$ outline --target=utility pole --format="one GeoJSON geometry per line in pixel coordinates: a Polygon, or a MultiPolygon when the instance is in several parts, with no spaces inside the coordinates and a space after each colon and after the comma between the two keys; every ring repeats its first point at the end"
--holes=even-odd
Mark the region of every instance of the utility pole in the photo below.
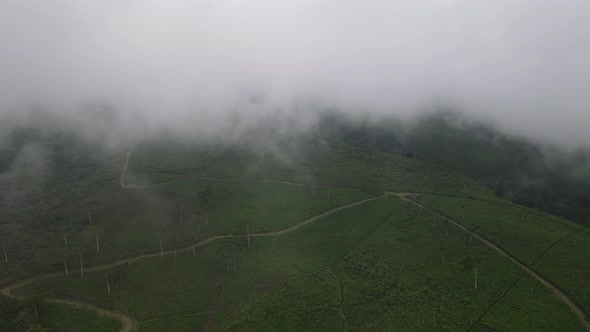
{"type": "Polygon", "coordinates": [[[478,286],[477,280],[478,274],[478,264],[476,264],[475,273],[475,285],[474,287],[476,291],[478,286]]]}
{"type": "Polygon", "coordinates": [[[66,261],[64,258],[64,262],[65,272],[66,276],[69,276],[69,273],[66,261]]]}
{"type": "Polygon", "coordinates": [[[82,257],[81,252],[79,252],[80,264],[81,277],[83,278],[84,277],[83,268],[82,257]]]}

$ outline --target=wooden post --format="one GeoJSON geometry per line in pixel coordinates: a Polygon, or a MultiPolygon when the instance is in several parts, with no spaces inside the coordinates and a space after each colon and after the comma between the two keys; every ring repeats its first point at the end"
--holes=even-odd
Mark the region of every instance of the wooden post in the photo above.
{"type": "Polygon", "coordinates": [[[315,184],[312,184],[312,196],[315,196],[315,184]]]}
{"type": "Polygon", "coordinates": [[[92,224],[92,221],[91,212],[92,211],[88,210],[88,214],[89,224],[92,224]]]}
{"type": "Polygon", "coordinates": [[[445,257],[446,256],[442,255],[442,264],[446,263],[445,262],[445,257]]]}
{"type": "Polygon", "coordinates": [[[67,237],[65,231],[63,233],[65,246],[67,247],[68,246],[67,237]]]}
{"type": "Polygon", "coordinates": [[[174,258],[176,261],[177,257],[177,250],[175,246],[174,253],[174,258]]]}
{"type": "Polygon", "coordinates": [[[234,259],[233,271],[235,272],[236,270],[236,259],[234,259]]]}
{"type": "Polygon", "coordinates": [[[470,235],[469,246],[473,245],[472,244],[472,238],[473,234],[471,232],[470,235]]]}
{"type": "Polygon", "coordinates": [[[108,276],[105,276],[107,288],[107,290],[109,294],[111,293],[110,286],[108,278],[108,276]]]}
{"type": "Polygon", "coordinates": [[[36,317],[38,317],[37,305],[35,305],[34,308],[36,317]]]}
{"type": "Polygon", "coordinates": [[[160,247],[161,251],[161,258],[163,258],[163,247],[161,238],[159,238],[160,247]]]}
{"type": "Polygon", "coordinates": [[[69,276],[69,273],[66,260],[64,258],[64,262],[65,272],[66,276],[69,276]]]}
{"type": "Polygon", "coordinates": [[[6,248],[4,243],[3,242],[3,247],[5,259],[5,262],[8,263],[8,260],[6,248]]]}

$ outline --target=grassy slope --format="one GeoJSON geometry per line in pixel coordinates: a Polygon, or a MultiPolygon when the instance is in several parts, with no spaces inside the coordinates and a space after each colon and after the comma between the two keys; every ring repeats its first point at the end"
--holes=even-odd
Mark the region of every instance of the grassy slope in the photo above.
{"type": "Polygon", "coordinates": [[[420,199],[421,203],[437,211],[458,221],[481,234],[492,241],[541,274],[553,281],[569,294],[580,307],[590,314],[587,291],[590,286],[590,266],[586,262],[586,257],[590,256],[590,234],[587,228],[560,218],[542,213],[529,208],[515,205],[505,202],[491,203],[478,199],[455,196],[442,196],[428,195],[420,199]]]}
{"type": "MultiPolygon", "coordinates": [[[[18,292],[84,299],[101,306],[117,308],[140,320],[141,331],[176,330],[204,328],[258,330],[262,327],[279,330],[338,326],[354,329],[451,330],[507,330],[580,330],[580,326],[567,307],[548,295],[548,291],[504,258],[476,243],[470,246],[464,233],[450,228],[436,216],[407,207],[400,200],[388,198],[375,201],[330,216],[285,235],[274,238],[254,238],[252,248],[244,251],[245,238],[233,238],[211,243],[197,250],[195,259],[190,251],[178,255],[147,259],[103,271],[89,272],[84,279],[72,275],[43,280],[24,287],[18,292]],[[478,292],[472,291],[474,264],[479,265],[480,285],[478,292]],[[109,279],[113,292],[107,295],[105,279],[109,279]]],[[[161,187],[142,189],[119,189],[117,178],[70,204],[60,206],[54,214],[60,223],[51,224],[52,232],[28,238],[37,245],[34,251],[24,247],[9,246],[11,256],[22,251],[28,253],[4,270],[7,280],[16,273],[31,274],[30,265],[41,265],[44,271],[62,271],[64,257],[74,271],[78,251],[82,252],[87,267],[142,252],[158,252],[161,237],[166,249],[190,244],[193,240],[221,233],[244,233],[245,224],[252,231],[279,229],[335,206],[387,190],[437,193],[422,198],[421,202],[476,229],[490,239],[497,238],[501,246],[560,285],[581,303],[582,290],[589,278],[566,272],[581,265],[582,257],[545,261],[553,255],[559,257],[570,248],[567,241],[572,240],[577,247],[588,247],[577,237],[586,232],[585,228],[507,203],[461,177],[410,159],[368,151],[327,141],[309,150],[309,157],[292,167],[240,151],[216,159],[204,168],[207,176],[293,181],[318,184],[315,197],[309,188],[275,183],[236,183],[198,179],[184,179],[161,187]],[[213,209],[207,210],[196,194],[208,186],[213,190],[213,209]],[[331,188],[329,200],[324,184],[354,187],[358,189],[331,188]],[[87,206],[93,207],[93,225],[86,225],[87,206]],[[68,227],[69,248],[63,246],[63,227],[68,227]],[[101,238],[101,254],[95,252],[95,234],[101,238]],[[203,222],[204,212],[212,218],[208,224],[203,222]]],[[[150,170],[144,167],[146,183],[158,183],[161,168],[150,170]]],[[[195,175],[193,169],[174,170],[174,178],[195,175]]]]}
{"type": "Polygon", "coordinates": [[[255,239],[253,248],[243,250],[238,239],[224,240],[199,249],[193,259],[191,251],[180,255],[148,259],[108,270],[88,273],[83,279],[78,276],[50,278],[18,289],[19,293],[80,298],[104,306],[124,310],[141,321],[141,331],[202,329],[208,326],[218,329],[243,330],[331,330],[340,328],[382,330],[432,330],[443,329],[459,331],[472,327],[476,330],[484,330],[488,327],[500,330],[581,330],[580,324],[563,303],[549,296],[548,290],[530,278],[508,260],[480,243],[469,244],[464,232],[446,226],[439,217],[411,206],[398,199],[384,198],[327,217],[283,236],[255,239]],[[477,292],[473,288],[475,263],[479,269],[479,286],[477,292]],[[112,294],[106,293],[105,277],[111,280],[112,294]]]}

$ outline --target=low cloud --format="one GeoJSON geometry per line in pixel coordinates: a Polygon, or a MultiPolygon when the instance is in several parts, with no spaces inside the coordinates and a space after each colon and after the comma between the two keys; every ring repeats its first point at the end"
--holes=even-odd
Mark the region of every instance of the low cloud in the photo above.
{"type": "Polygon", "coordinates": [[[99,109],[111,111],[122,135],[161,130],[175,130],[179,132],[228,133],[236,130],[236,124],[251,124],[270,117],[290,119],[302,125],[314,121],[314,109],[338,109],[355,114],[407,116],[443,105],[451,105],[465,112],[491,121],[503,130],[535,139],[577,147],[590,143],[590,110],[590,64],[590,4],[586,1],[491,0],[369,1],[296,0],[104,1],[87,2],[27,0],[5,0],[0,3],[0,118],[19,116],[30,119],[42,113],[64,115],[82,131],[101,138],[104,123],[86,115],[99,109]]]}

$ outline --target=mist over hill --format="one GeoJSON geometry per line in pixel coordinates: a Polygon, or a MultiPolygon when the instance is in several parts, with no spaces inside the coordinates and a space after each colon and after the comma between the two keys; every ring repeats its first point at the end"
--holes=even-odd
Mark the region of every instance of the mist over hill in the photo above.
{"type": "Polygon", "coordinates": [[[507,132],[571,149],[586,146],[590,139],[586,126],[589,120],[587,87],[590,71],[587,61],[590,56],[589,6],[586,1],[548,2],[541,4],[533,0],[472,2],[468,1],[349,1],[281,1],[256,0],[251,2],[209,0],[137,3],[130,1],[104,1],[84,5],[60,0],[51,2],[7,0],[0,3],[0,43],[2,47],[0,86],[0,118],[43,118],[58,115],[91,137],[97,129],[126,137],[140,136],[147,131],[167,130],[187,134],[230,135],[247,125],[269,117],[284,117],[303,124],[315,121],[317,110],[334,109],[363,117],[385,116],[410,117],[416,114],[450,108],[484,119],[507,132]],[[104,112],[117,120],[105,129],[104,112]]]}
{"type": "Polygon", "coordinates": [[[539,143],[522,137],[507,134],[490,125],[468,116],[454,112],[442,111],[415,119],[410,123],[393,119],[376,122],[360,122],[350,118],[334,115],[325,118],[321,125],[323,132],[335,138],[360,147],[414,158],[464,174],[493,190],[499,196],[517,203],[543,210],[585,224],[590,224],[590,150],[584,149],[565,151],[557,146],[539,143]]]}
{"type": "Polygon", "coordinates": [[[0,331],[64,330],[219,331],[395,330],[418,331],[590,331],[590,266],[586,263],[590,252],[590,93],[590,5],[587,1],[489,0],[364,0],[263,0],[130,1],[0,0],[0,331]]]}
{"type": "Polygon", "coordinates": [[[221,146],[241,146],[260,156],[272,156],[278,163],[286,165],[305,164],[311,140],[320,144],[324,140],[349,144],[371,151],[382,152],[420,161],[448,171],[467,176],[492,190],[499,196],[514,202],[549,212],[585,224],[590,223],[590,154],[588,149],[564,150],[555,145],[535,142],[522,136],[508,134],[485,122],[464,113],[449,111],[426,113],[412,118],[384,116],[370,118],[344,112],[332,111],[317,112],[313,121],[278,116],[262,118],[249,123],[235,121],[222,131],[211,134],[183,132],[144,127],[143,131],[127,131],[112,112],[103,110],[74,118],[33,114],[30,119],[5,128],[3,148],[0,152],[0,166],[4,204],[21,199],[26,205],[25,193],[31,194],[45,186],[52,187],[62,179],[63,167],[82,172],[99,166],[94,155],[103,151],[129,150],[142,145],[159,145],[167,140],[173,144],[211,144],[221,146]]]}

